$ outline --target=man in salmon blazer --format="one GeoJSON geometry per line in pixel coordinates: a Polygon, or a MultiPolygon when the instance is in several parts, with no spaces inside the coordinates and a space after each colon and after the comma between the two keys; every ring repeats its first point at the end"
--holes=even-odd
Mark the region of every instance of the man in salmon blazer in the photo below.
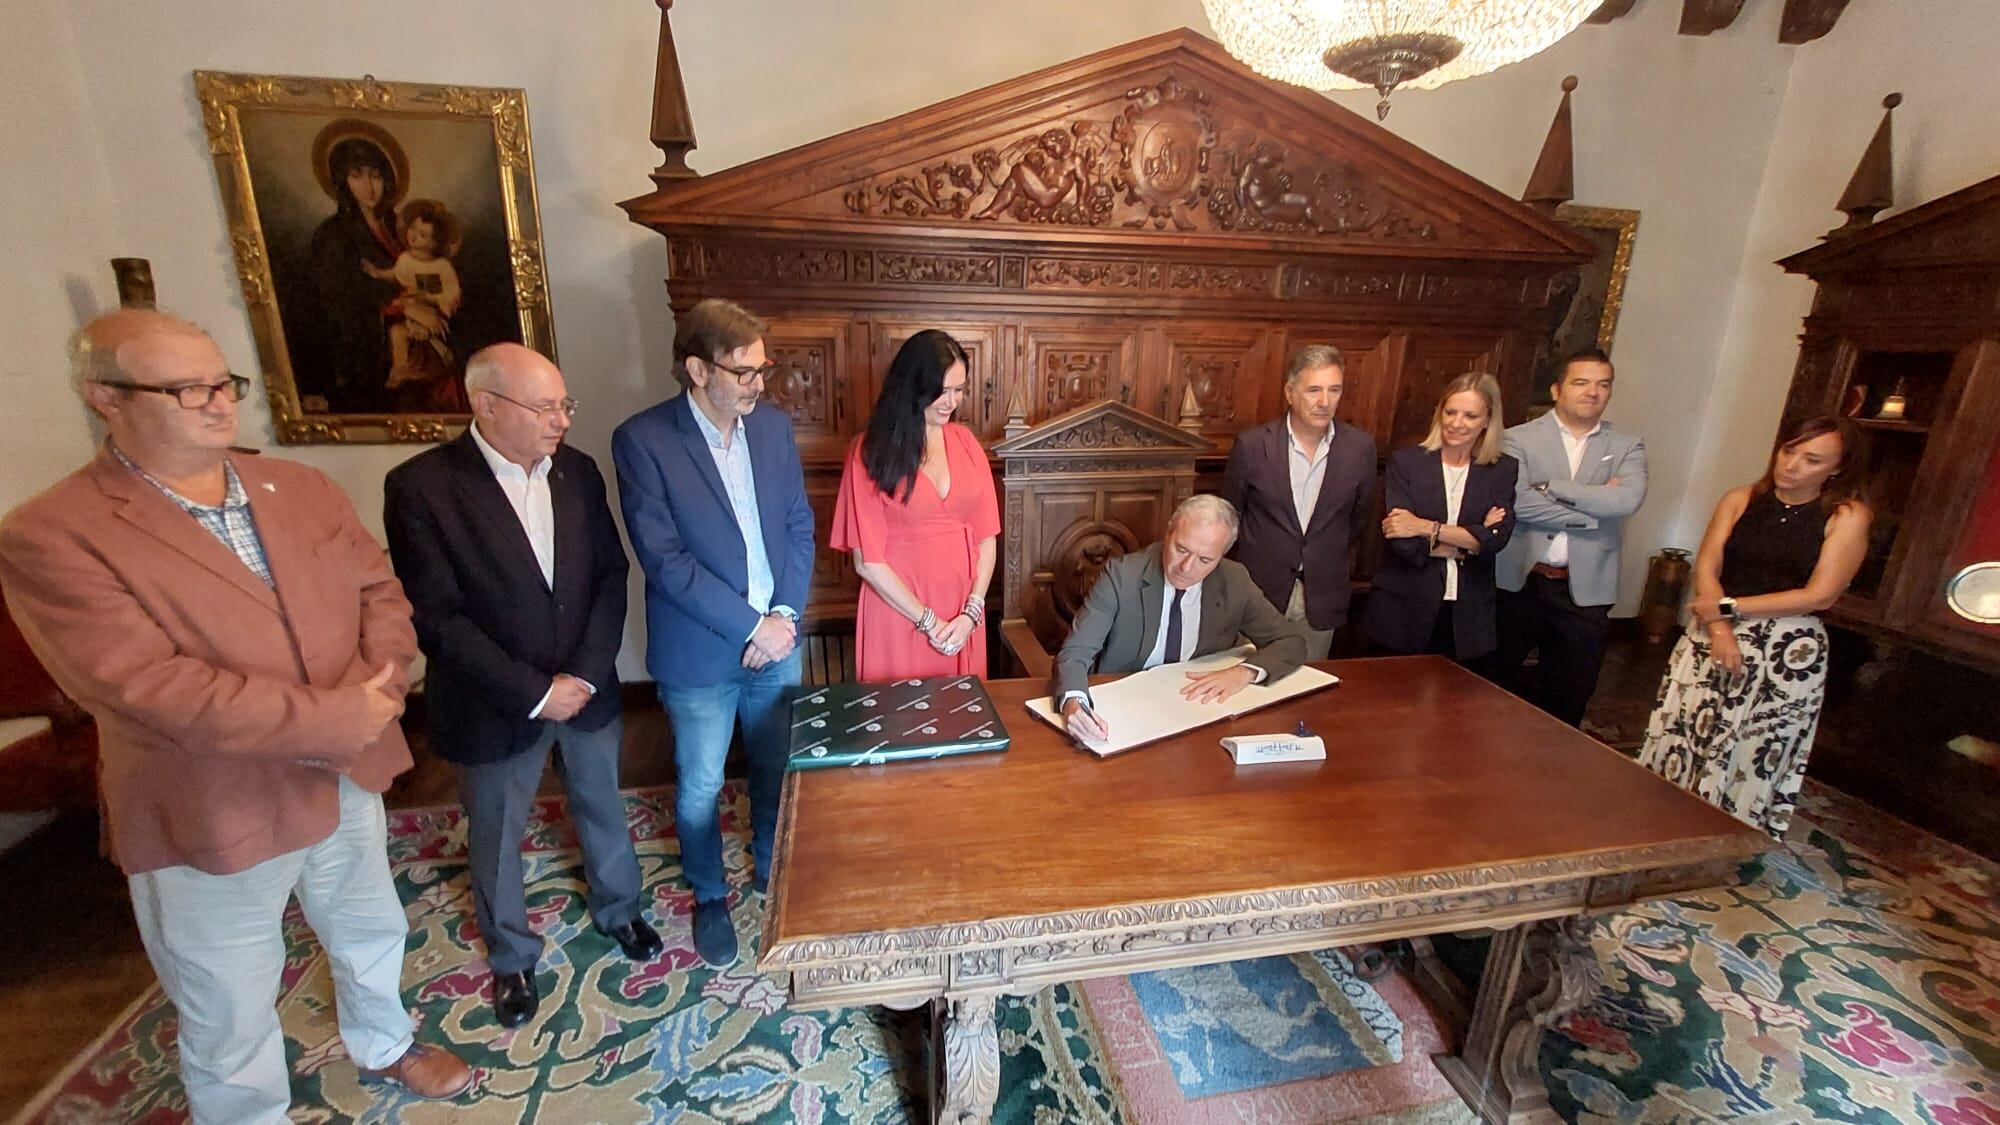
{"type": "Polygon", "coordinates": [[[342,490],[317,470],[232,448],[247,380],[230,372],[218,347],[194,325],[156,310],[120,310],[86,324],[72,343],[74,381],[109,435],[92,461],[0,520],[0,582],[23,635],[59,685],[93,715],[100,732],[102,798],[113,858],[126,874],[144,947],[178,1013],[181,1072],[194,1122],[277,1125],[288,1120],[289,1074],[275,1001],[286,956],[281,917],[295,895],[331,962],[341,1039],[365,1081],[393,1083],[423,1097],[454,1098],[472,1084],[470,1068],[446,1050],[418,1043],[399,986],[408,924],[388,867],[382,792],[412,761],[397,720],[417,649],[409,601],[342,490]]]}

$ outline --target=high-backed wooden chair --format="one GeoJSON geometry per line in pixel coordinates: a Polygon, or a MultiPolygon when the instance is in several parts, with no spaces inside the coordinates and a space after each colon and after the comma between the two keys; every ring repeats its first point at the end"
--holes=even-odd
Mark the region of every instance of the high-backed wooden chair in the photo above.
{"type": "Polygon", "coordinates": [[[1028,675],[1046,678],[1072,618],[1105,565],[1128,551],[1139,550],[1159,537],[1174,506],[1194,492],[1197,457],[1214,455],[1216,446],[1195,432],[1175,426],[1119,402],[1106,400],[1083,406],[1030,428],[1017,412],[1009,421],[1006,439],[992,448],[1004,471],[1003,638],[1028,675]]]}

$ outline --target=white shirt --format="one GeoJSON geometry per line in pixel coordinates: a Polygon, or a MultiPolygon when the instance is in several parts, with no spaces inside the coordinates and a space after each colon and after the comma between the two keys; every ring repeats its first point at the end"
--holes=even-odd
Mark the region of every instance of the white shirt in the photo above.
{"type": "MultiPolygon", "coordinates": [[[[1456,524],[1459,518],[1470,466],[1470,462],[1462,466],[1453,466],[1447,463],[1443,464],[1444,487],[1447,503],[1444,522],[1446,526],[1456,524]]],[[[1458,596],[1458,582],[1459,560],[1452,558],[1446,560],[1444,601],[1455,602],[1458,596]]]]}
{"type": "MultiPolygon", "coordinates": [[[[1585,447],[1590,437],[1596,435],[1601,428],[1601,421],[1581,436],[1575,435],[1557,419],[1556,427],[1564,446],[1572,482],[1580,471],[1585,447]]],[[[1557,532],[1550,541],[1543,562],[1550,567],[1567,567],[1569,559],[1569,537],[1567,532],[1557,532]]]]}
{"type": "Polygon", "coordinates": [[[1289,476],[1297,518],[1302,531],[1307,527],[1323,483],[1327,458],[1335,428],[1330,423],[1326,434],[1314,450],[1309,452],[1300,444],[1288,416],[1285,427],[1289,449],[1288,458],[1289,476]]]}
{"type": "Polygon", "coordinates": [[[1198,583],[1182,592],[1169,583],[1162,590],[1162,602],[1155,643],[1144,663],[1144,668],[1152,668],[1164,663],[1174,663],[1189,659],[1195,651],[1200,628],[1202,583],[1198,583]],[[1165,649],[1168,623],[1176,594],[1180,594],[1180,605],[1182,624],[1179,652],[1170,654],[1165,649]]]}
{"type": "Polygon", "coordinates": [[[552,460],[547,457],[541,459],[529,470],[507,459],[485,440],[476,422],[469,427],[476,445],[494,475],[526,534],[546,585],[553,589],[554,561],[554,527],[552,497],[548,481],[552,460]]]}
{"type": "MultiPolygon", "coordinates": [[[[770,602],[774,592],[774,578],[762,532],[751,454],[740,418],[727,437],[695,401],[690,400],[689,407],[705,439],[724,488],[745,546],[746,564],[746,601],[761,617],[773,609],[770,602]]],[[[787,607],[775,607],[795,616],[787,607]]]]}
{"type": "MultiPolygon", "coordinates": [[[[496,479],[523,528],[546,585],[552,590],[555,561],[554,525],[552,495],[548,481],[553,459],[544,456],[529,470],[509,460],[486,441],[475,421],[469,428],[476,446],[496,479]]],[[[528,715],[530,719],[539,718],[553,690],[553,684],[528,715]]],[[[581,680],[594,696],[596,688],[581,680]]]]}

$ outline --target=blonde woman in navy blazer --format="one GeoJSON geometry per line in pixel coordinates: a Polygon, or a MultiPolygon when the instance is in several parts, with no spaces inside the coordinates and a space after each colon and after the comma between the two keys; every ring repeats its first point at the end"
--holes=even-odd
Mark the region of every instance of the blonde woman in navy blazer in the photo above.
{"type": "Polygon", "coordinates": [[[1419,446],[1395,452],[1386,469],[1384,535],[1389,543],[1362,614],[1364,631],[1378,644],[1397,653],[1437,653],[1480,671],[1497,646],[1495,559],[1512,534],[1518,462],[1501,452],[1502,424],[1499,386],[1491,375],[1474,373],[1458,376],[1445,387],[1427,437],[1419,446]]]}

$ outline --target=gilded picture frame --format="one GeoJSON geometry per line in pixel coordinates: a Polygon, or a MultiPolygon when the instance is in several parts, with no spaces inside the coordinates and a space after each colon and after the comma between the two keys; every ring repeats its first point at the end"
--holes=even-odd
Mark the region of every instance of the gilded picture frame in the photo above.
{"type": "Polygon", "coordinates": [[[466,357],[491,342],[514,341],[556,358],[525,94],[518,89],[196,71],[193,77],[227,219],[236,270],[256,342],[276,438],[282,444],[440,442],[460,432],[470,420],[462,381],[466,357]]]}
{"type": "Polygon", "coordinates": [[[1557,208],[1555,219],[1576,230],[1599,248],[1595,260],[1557,278],[1551,289],[1546,330],[1539,346],[1535,366],[1535,402],[1550,402],[1549,386],[1560,377],[1560,367],[1567,356],[1591,345],[1611,354],[1640,218],[1637,210],[1569,204],[1557,208]]]}

